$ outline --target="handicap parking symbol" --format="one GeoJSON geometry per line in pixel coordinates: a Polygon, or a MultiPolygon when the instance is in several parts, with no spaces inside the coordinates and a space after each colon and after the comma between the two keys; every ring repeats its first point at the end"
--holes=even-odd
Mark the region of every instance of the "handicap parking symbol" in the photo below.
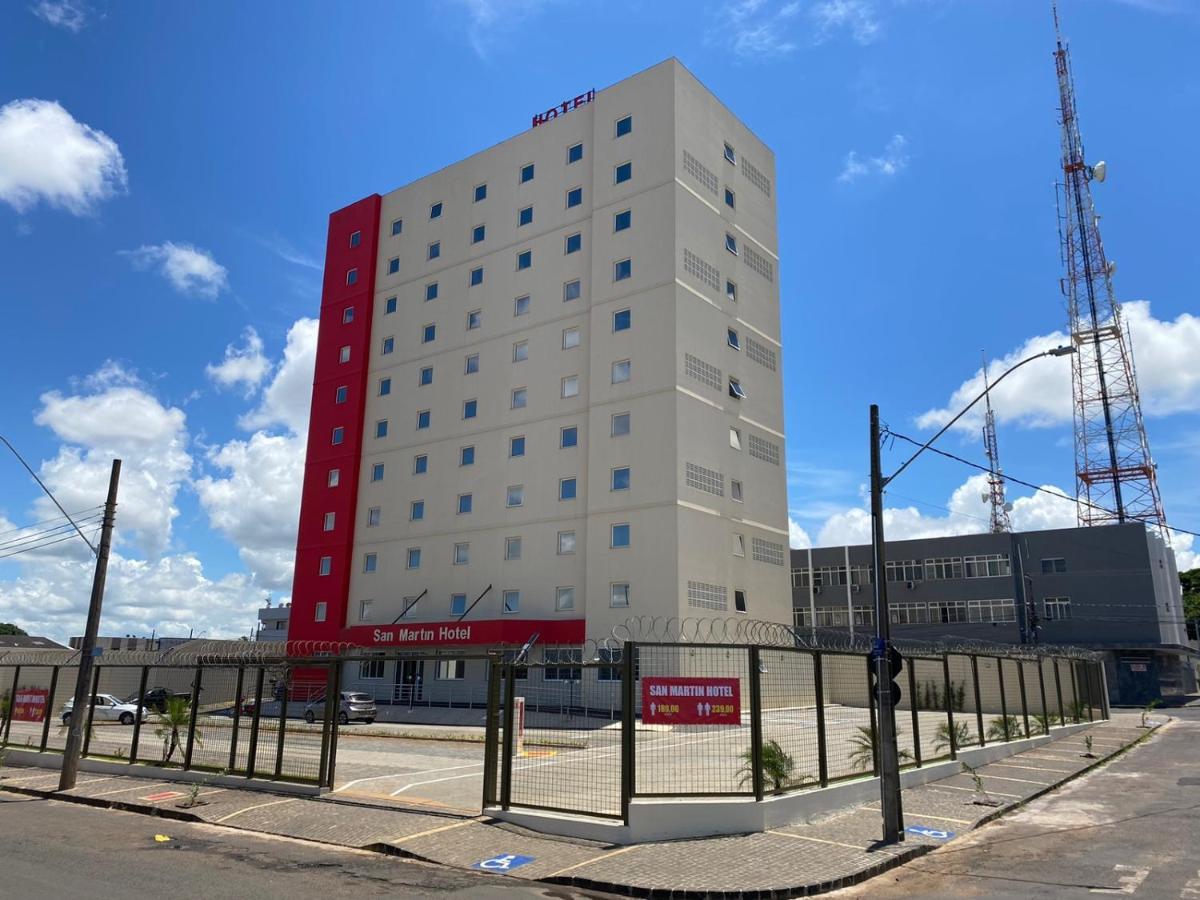
{"type": "Polygon", "coordinates": [[[919,825],[914,825],[906,828],[906,832],[938,840],[948,840],[954,836],[954,832],[935,829],[919,825]]]}
{"type": "Polygon", "coordinates": [[[507,872],[534,861],[534,857],[515,854],[501,854],[476,863],[471,867],[478,870],[500,872],[507,872]]]}

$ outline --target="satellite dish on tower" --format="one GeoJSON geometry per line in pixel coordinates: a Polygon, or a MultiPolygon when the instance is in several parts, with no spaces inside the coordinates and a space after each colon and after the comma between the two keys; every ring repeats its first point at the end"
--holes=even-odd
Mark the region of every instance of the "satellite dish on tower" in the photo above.
{"type": "Polygon", "coordinates": [[[1096,181],[1101,183],[1105,182],[1107,166],[1105,161],[1099,161],[1089,169],[1091,177],[1096,181]]]}

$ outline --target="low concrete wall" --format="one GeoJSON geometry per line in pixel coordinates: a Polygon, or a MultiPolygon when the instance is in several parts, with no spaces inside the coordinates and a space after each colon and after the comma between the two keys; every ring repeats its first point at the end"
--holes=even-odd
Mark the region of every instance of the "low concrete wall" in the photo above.
{"type": "MultiPolygon", "coordinates": [[[[761,803],[749,798],[635,798],[630,803],[629,824],[581,816],[517,809],[485,808],[485,814],[537,831],[582,839],[624,844],[760,832],[787,824],[805,822],[838,809],[879,799],[879,779],[869,776],[816,789],[765,798],[761,803]]],[[[1055,728],[1052,734],[959,751],[958,758],[902,771],[902,787],[911,787],[953,776],[961,771],[960,762],[977,767],[1038,747],[1090,727],[1092,722],[1055,728]]]]}

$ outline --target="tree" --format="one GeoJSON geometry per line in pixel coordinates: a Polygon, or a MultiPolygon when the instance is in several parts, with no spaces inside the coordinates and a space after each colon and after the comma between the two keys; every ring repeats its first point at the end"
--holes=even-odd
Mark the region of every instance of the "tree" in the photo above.
{"type": "Polygon", "coordinates": [[[28,633],[18,626],[11,623],[0,623],[0,635],[28,636],[28,633]]]}
{"type": "Polygon", "coordinates": [[[1190,622],[1200,622],[1200,568],[1196,568],[1179,574],[1183,592],[1184,618],[1190,622]]]}

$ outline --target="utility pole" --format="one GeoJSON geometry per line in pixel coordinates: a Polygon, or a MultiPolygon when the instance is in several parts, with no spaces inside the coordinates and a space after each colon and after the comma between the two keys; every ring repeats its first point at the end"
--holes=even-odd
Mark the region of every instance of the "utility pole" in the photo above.
{"type": "Polygon", "coordinates": [[[884,843],[895,843],[903,840],[903,817],[898,753],[892,691],[890,626],[885,571],[885,544],[883,514],[883,489],[886,483],[881,470],[879,410],[876,404],[870,406],[870,478],[873,574],[875,597],[876,636],[873,658],[877,691],[879,763],[884,843]]]}
{"type": "Polygon", "coordinates": [[[113,459],[108,493],[104,509],[101,534],[94,573],[87,623],[80,649],[80,660],[60,778],[59,791],[65,791],[75,787],[84,728],[87,722],[87,710],[91,702],[91,683],[94,664],[94,653],[100,620],[115,514],[121,463],[121,459],[113,459]]]}

